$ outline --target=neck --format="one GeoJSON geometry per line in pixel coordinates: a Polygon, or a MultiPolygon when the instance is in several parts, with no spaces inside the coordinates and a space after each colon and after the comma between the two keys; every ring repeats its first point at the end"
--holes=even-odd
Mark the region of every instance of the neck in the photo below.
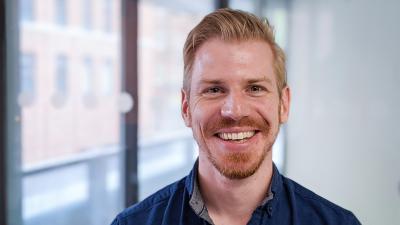
{"type": "Polygon", "coordinates": [[[254,210],[260,205],[267,195],[273,171],[271,151],[269,152],[258,170],[251,176],[243,179],[235,180],[227,178],[219,173],[219,172],[206,157],[199,157],[199,182],[200,190],[210,216],[216,224],[246,224],[250,218],[254,210]],[[225,222],[217,223],[219,221],[223,221],[225,222]]]}

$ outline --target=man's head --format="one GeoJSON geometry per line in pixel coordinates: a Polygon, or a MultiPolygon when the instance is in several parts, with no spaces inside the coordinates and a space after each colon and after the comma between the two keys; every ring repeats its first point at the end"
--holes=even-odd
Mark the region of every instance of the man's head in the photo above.
{"type": "Polygon", "coordinates": [[[193,134],[199,146],[200,170],[204,164],[209,164],[224,176],[230,179],[242,179],[253,175],[263,163],[267,163],[272,160],[271,149],[279,131],[280,124],[286,122],[289,110],[290,92],[286,84],[284,53],[274,42],[272,30],[267,23],[263,23],[256,17],[243,12],[224,9],[212,13],[204,18],[202,22],[191,31],[185,45],[185,79],[182,91],[182,115],[187,126],[192,128],[193,134]]]}
{"type": "Polygon", "coordinates": [[[191,84],[192,69],[197,50],[206,42],[212,39],[219,39],[225,42],[234,41],[238,41],[259,40],[264,41],[269,44],[272,50],[274,58],[274,71],[277,78],[277,84],[280,95],[282,89],[287,85],[287,81],[285,59],[285,55],[282,49],[278,45],[275,40],[273,28],[266,19],[263,21],[251,14],[239,10],[225,9],[221,9],[207,15],[197,26],[192,29],[188,36],[184,45],[183,53],[184,57],[184,70],[183,89],[188,93],[190,92],[191,84]]]}

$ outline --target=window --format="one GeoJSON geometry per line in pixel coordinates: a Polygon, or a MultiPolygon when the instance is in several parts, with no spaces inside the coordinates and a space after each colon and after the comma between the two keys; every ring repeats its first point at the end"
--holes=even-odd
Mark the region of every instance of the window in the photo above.
{"type": "Polygon", "coordinates": [[[55,59],[54,83],[54,92],[51,98],[52,103],[54,108],[60,108],[65,105],[67,99],[68,83],[67,85],[68,67],[68,63],[67,58],[65,55],[59,54],[55,59]]]}
{"type": "Polygon", "coordinates": [[[33,21],[34,19],[34,2],[32,2],[36,0],[21,0],[19,5],[20,7],[20,21],[33,21]]]}
{"type": "Polygon", "coordinates": [[[33,97],[35,90],[35,69],[36,62],[35,55],[31,53],[22,53],[20,57],[20,93],[26,95],[31,96],[33,97]]]}
{"type": "MultiPolygon", "coordinates": [[[[6,143],[0,152],[1,164],[7,172],[7,178],[0,177],[1,195],[7,197],[7,203],[1,197],[0,214],[0,224],[15,225],[72,225],[97,225],[110,224],[115,215],[123,209],[125,204],[124,162],[127,145],[125,139],[125,111],[121,112],[118,106],[119,94],[125,92],[118,81],[124,80],[119,72],[121,68],[121,27],[115,26],[115,32],[104,38],[100,35],[85,35],[77,29],[65,26],[58,26],[55,30],[46,22],[51,21],[57,25],[64,25],[70,22],[78,26],[81,20],[82,1],[57,0],[41,1],[5,0],[6,10],[0,7],[0,16],[3,20],[7,11],[7,32],[0,31],[1,40],[7,40],[7,61],[1,56],[1,65],[7,64],[7,73],[3,77],[3,68],[1,74],[4,94],[0,101],[6,111],[1,116],[6,126],[1,126],[4,134],[0,142],[6,143]],[[103,69],[102,62],[97,64],[96,58],[112,60],[113,74],[115,80],[114,97],[100,99],[96,110],[89,109],[82,104],[82,80],[87,79],[87,92],[94,92],[97,86],[95,72],[103,69]],[[15,12],[21,13],[26,8],[35,8],[41,18],[30,22],[34,26],[25,26],[15,12]],[[26,108],[23,104],[15,104],[20,98],[20,93],[35,93],[35,103],[26,108]],[[83,70],[87,71],[85,79],[83,70]],[[4,155],[8,157],[6,163],[4,155]]],[[[114,0],[114,21],[120,21],[121,0],[114,0]]],[[[103,1],[91,0],[91,9],[101,9],[103,1]]],[[[93,16],[93,24],[102,22],[102,17],[96,22],[93,16]]],[[[129,26],[136,26],[135,21],[130,21],[129,26]]],[[[127,14],[135,14],[133,9],[127,14]]]]}
{"type": "Polygon", "coordinates": [[[94,90],[93,67],[93,63],[91,58],[87,57],[83,59],[83,92],[84,96],[89,96],[94,95],[94,90]]]}
{"type": "Polygon", "coordinates": [[[82,15],[83,27],[88,30],[92,29],[92,16],[93,18],[92,11],[92,0],[83,0],[82,15]]]}
{"type": "Polygon", "coordinates": [[[63,26],[67,24],[67,9],[66,0],[55,0],[55,9],[54,13],[56,22],[58,25],[62,25],[63,26]]]}
{"type": "Polygon", "coordinates": [[[20,74],[19,78],[20,82],[20,88],[18,98],[18,102],[21,107],[26,107],[31,106],[34,100],[35,96],[35,82],[36,66],[36,62],[35,55],[32,53],[21,53],[20,56],[19,74],[20,74]]]}
{"type": "Polygon", "coordinates": [[[101,74],[100,86],[101,94],[105,96],[108,96],[112,94],[114,90],[114,74],[112,61],[109,59],[107,60],[105,60],[101,74]]]}
{"type": "Polygon", "coordinates": [[[67,89],[68,87],[67,82],[68,68],[68,64],[67,57],[64,55],[58,55],[56,59],[56,64],[55,83],[56,93],[60,94],[65,97],[65,96],[67,93],[67,89]]]}
{"type": "MultiPolygon", "coordinates": [[[[6,153],[15,156],[15,160],[5,167],[16,172],[7,178],[8,185],[6,193],[10,200],[7,224],[30,225],[34,224],[49,225],[92,225],[109,224],[117,213],[137,199],[137,176],[140,184],[139,200],[161,187],[186,175],[193,165],[197,152],[190,130],[185,127],[180,115],[180,90],[182,78],[182,46],[188,32],[206,14],[214,10],[215,1],[186,1],[176,0],[168,1],[146,0],[137,1],[103,0],[73,1],[61,0],[39,1],[20,0],[22,12],[24,7],[35,9],[43,21],[52,21],[59,27],[55,30],[45,24],[33,27],[19,26],[19,46],[11,51],[30,52],[34,59],[20,59],[25,68],[34,67],[32,76],[20,74],[26,81],[16,78],[15,73],[7,73],[7,93],[12,102],[7,104],[6,110],[13,109],[3,121],[12,121],[4,129],[8,135],[6,153]],[[34,106],[24,108],[14,103],[12,98],[21,90],[37,92],[34,106]],[[109,97],[97,98],[96,111],[85,106],[81,100],[84,93],[98,93],[109,97]],[[64,25],[70,24],[92,29],[98,27],[108,34],[85,35],[64,25]],[[54,95],[68,97],[68,102],[58,109],[49,99],[54,95]],[[137,121],[138,108],[140,116],[137,121]]],[[[8,5],[17,5],[14,0],[7,0],[8,5]]],[[[14,22],[10,27],[18,27],[14,22]]]]}

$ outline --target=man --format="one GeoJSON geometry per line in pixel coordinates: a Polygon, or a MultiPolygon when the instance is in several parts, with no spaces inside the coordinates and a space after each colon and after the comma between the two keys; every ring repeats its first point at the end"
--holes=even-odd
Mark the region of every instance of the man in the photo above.
{"type": "Polygon", "coordinates": [[[275,42],[272,29],[267,22],[263,22],[253,15],[241,11],[222,9],[208,15],[189,33],[184,48],[184,79],[182,93],[182,115],[186,125],[192,129],[194,137],[199,147],[199,157],[192,171],[187,177],[164,188],[143,201],[125,210],[114,220],[113,225],[177,225],[186,224],[190,225],[211,224],[221,225],[252,224],[307,225],[326,224],[330,225],[347,224],[360,224],[352,213],[320,197],[291,180],[280,175],[272,160],[272,148],[279,131],[280,125],[288,120],[290,101],[290,91],[286,81],[285,56],[282,50],[275,42]]]}

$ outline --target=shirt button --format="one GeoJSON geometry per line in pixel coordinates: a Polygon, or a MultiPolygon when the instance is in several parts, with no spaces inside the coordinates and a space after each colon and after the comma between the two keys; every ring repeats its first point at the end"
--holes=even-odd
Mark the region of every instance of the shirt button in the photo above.
{"type": "Polygon", "coordinates": [[[270,215],[272,214],[272,206],[268,206],[267,210],[270,215]]]}

